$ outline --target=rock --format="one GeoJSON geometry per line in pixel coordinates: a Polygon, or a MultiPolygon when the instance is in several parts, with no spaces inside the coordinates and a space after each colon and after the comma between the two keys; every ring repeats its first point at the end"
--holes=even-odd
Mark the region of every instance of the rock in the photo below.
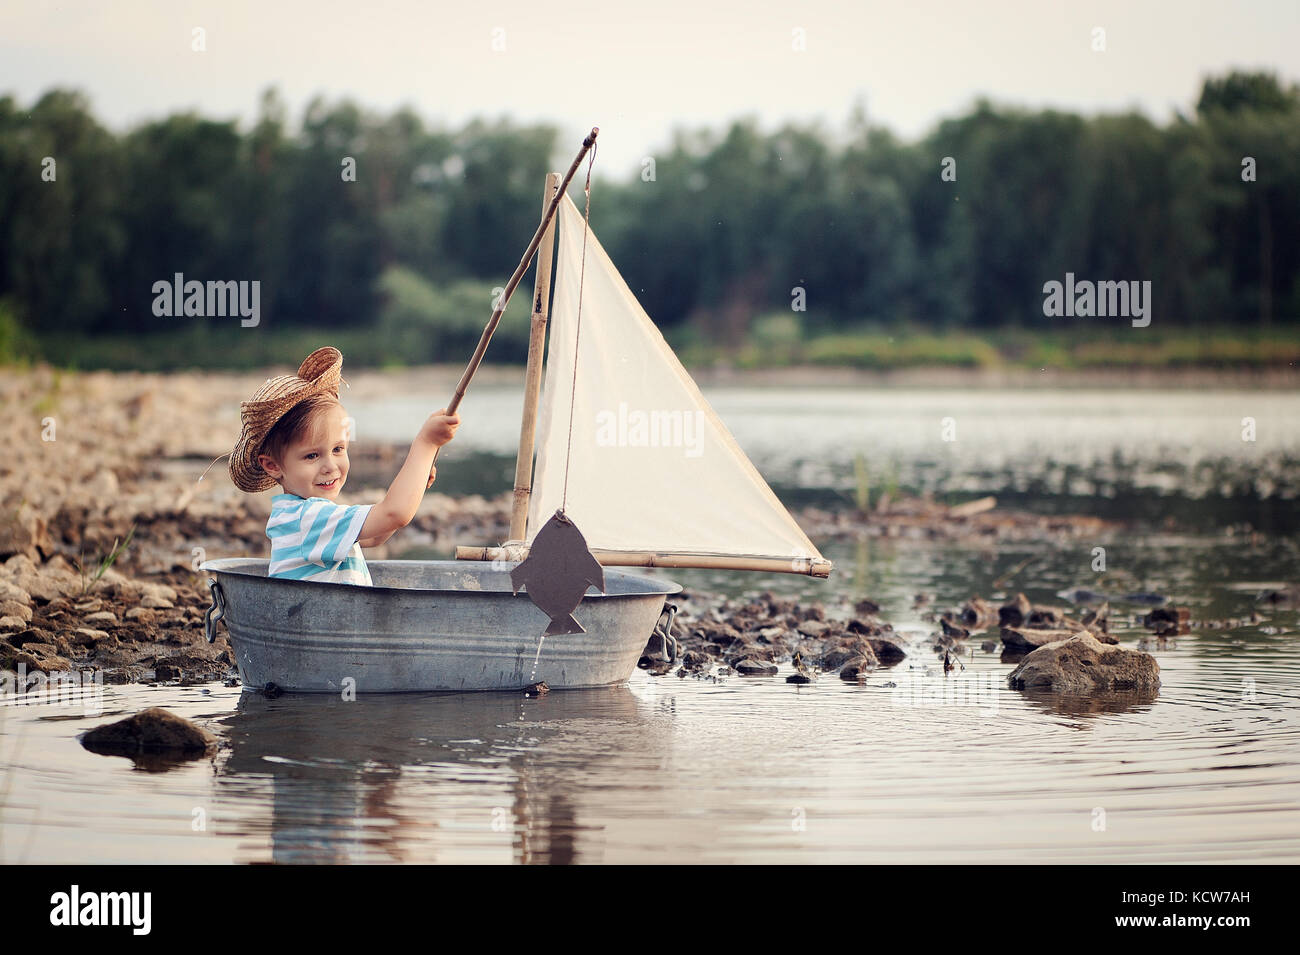
{"type": "Polygon", "coordinates": [[[1158,606],[1168,602],[1168,597],[1158,594],[1150,592],[1137,592],[1125,594],[1122,598],[1129,602],[1158,606]]]}
{"type": "Polygon", "coordinates": [[[1026,656],[1007,678],[1013,689],[1041,689],[1069,693],[1084,693],[1101,690],[1125,690],[1156,691],[1160,685],[1158,664],[1153,656],[1136,650],[1102,644],[1087,632],[1082,632],[1037,648],[1026,656]]]}
{"type": "Polygon", "coordinates": [[[72,633],[71,642],[78,645],[97,645],[110,638],[110,634],[102,630],[91,628],[76,628],[72,633]]]}
{"type": "Polygon", "coordinates": [[[862,616],[870,616],[878,614],[880,609],[878,604],[868,599],[864,599],[857,602],[854,607],[854,612],[862,616]]]}
{"type": "Polygon", "coordinates": [[[770,663],[747,657],[738,661],[734,665],[735,670],[742,675],[773,675],[778,672],[778,668],[770,663]]]}
{"type": "Polygon", "coordinates": [[[773,661],[780,652],[774,647],[752,643],[746,643],[737,647],[733,647],[726,652],[725,660],[733,665],[743,659],[749,659],[757,661],[773,661]]]}
{"type": "Polygon", "coordinates": [[[824,652],[818,661],[818,665],[825,670],[833,670],[838,669],[855,660],[863,660],[867,666],[874,667],[878,662],[870,645],[867,641],[861,638],[845,639],[837,646],[831,648],[824,652]]]}
{"type": "Polygon", "coordinates": [[[36,560],[54,553],[55,548],[50,539],[44,518],[24,506],[16,513],[9,511],[0,517],[0,558],[20,554],[36,560]]]}
{"type": "Polygon", "coordinates": [[[52,632],[39,628],[28,628],[19,633],[9,636],[8,641],[12,646],[21,648],[34,643],[53,643],[54,638],[52,632]]]}
{"type": "Polygon", "coordinates": [[[1110,608],[1108,602],[1103,602],[1099,606],[1084,613],[1081,622],[1086,628],[1095,634],[1099,632],[1109,633],[1109,618],[1110,608]]]}
{"type": "Polygon", "coordinates": [[[1075,604],[1098,604],[1106,601],[1105,594],[1085,588],[1077,588],[1070,590],[1060,591],[1057,595],[1075,604]]]}
{"type": "Polygon", "coordinates": [[[787,683],[796,684],[809,684],[813,682],[813,678],[811,674],[807,674],[802,672],[797,672],[785,678],[787,683]]]}
{"type": "Polygon", "coordinates": [[[155,666],[155,673],[156,679],[160,681],[173,680],[177,680],[182,677],[183,671],[178,667],[167,664],[160,663],[155,666]]]}
{"type": "Polygon", "coordinates": [[[0,670],[17,671],[20,667],[25,668],[28,672],[39,671],[66,671],[71,670],[71,664],[65,660],[40,656],[25,650],[17,649],[0,640],[0,670]]]}
{"type": "Polygon", "coordinates": [[[798,631],[808,637],[817,638],[823,637],[832,626],[824,620],[811,619],[800,622],[797,627],[798,631]]]}
{"type": "Polygon", "coordinates": [[[172,601],[164,597],[156,595],[146,595],[142,600],[140,606],[145,609],[173,609],[175,605],[172,601]]]}
{"type": "Polygon", "coordinates": [[[866,637],[866,642],[881,665],[889,666],[897,663],[905,658],[907,654],[900,641],[893,637],[881,636],[866,637]]]}
{"type": "Polygon", "coordinates": [[[29,593],[6,577],[0,576],[0,601],[19,603],[25,605],[30,605],[31,597],[29,593]]]}
{"type": "Polygon", "coordinates": [[[1185,607],[1159,607],[1143,617],[1143,624],[1158,633],[1171,631],[1175,633],[1187,633],[1190,619],[1190,609],[1185,607]]]}
{"type": "Polygon", "coordinates": [[[202,754],[215,748],[218,740],[215,735],[192,722],[158,707],[152,707],[124,720],[92,729],[83,736],[81,741],[84,747],[94,752],[112,755],[134,755],[148,753],[179,753],[202,754]]]}
{"type": "Polygon", "coordinates": [[[1017,593],[1013,599],[999,608],[998,620],[1001,626],[1020,627],[1026,620],[1032,611],[1032,605],[1026,596],[1022,593],[1017,593]]]}
{"type": "Polygon", "coordinates": [[[20,617],[11,615],[0,616],[0,631],[11,631],[20,630],[27,626],[27,622],[20,617]]]}
{"type": "MultiPolygon", "coordinates": [[[[56,563],[52,560],[38,570],[34,567],[30,570],[24,569],[11,578],[11,582],[28,593],[30,597],[42,602],[48,602],[60,597],[80,595],[83,587],[83,582],[79,574],[62,566],[63,562],[56,563]]],[[[10,559],[10,563],[20,559],[27,560],[22,554],[10,559]]]]}
{"type": "Polygon", "coordinates": [[[847,662],[840,671],[840,679],[851,682],[858,681],[866,678],[873,668],[871,663],[866,657],[856,657],[847,662]]]}
{"type": "Polygon", "coordinates": [[[978,596],[974,596],[963,605],[960,610],[960,617],[963,624],[972,629],[984,629],[999,621],[999,612],[978,596]]]}
{"type": "Polygon", "coordinates": [[[98,611],[87,615],[83,618],[83,622],[89,624],[102,624],[115,625],[119,622],[116,614],[110,611],[98,611]]]}
{"type": "Polygon", "coordinates": [[[1025,620],[1023,626],[1031,628],[1046,629],[1046,630],[1065,629],[1062,615],[1056,610],[1049,608],[1034,608],[1025,620]]]}
{"type": "Polygon", "coordinates": [[[1003,643],[1009,649],[1023,651],[1031,650],[1048,644],[1062,641],[1080,633],[1087,633],[1100,642],[1113,645],[1118,643],[1117,639],[1108,634],[1095,634],[1087,630],[1053,630],[1024,627],[1018,628],[1005,627],[1001,630],[1003,643]]]}
{"type": "Polygon", "coordinates": [[[986,640],[981,643],[981,651],[988,653],[994,652],[997,648],[997,642],[992,640],[986,640]]]}
{"type": "Polygon", "coordinates": [[[25,622],[30,622],[32,618],[32,609],[28,603],[15,600],[4,600],[0,602],[0,616],[12,616],[21,618],[25,622]]]}
{"type": "Polygon", "coordinates": [[[178,597],[177,591],[172,587],[168,585],[157,583],[140,583],[138,586],[142,597],[152,597],[164,599],[170,601],[175,601],[178,597]]]}
{"type": "Polygon", "coordinates": [[[949,619],[949,615],[945,614],[940,620],[941,628],[944,636],[956,639],[965,639],[969,636],[969,632],[966,628],[959,625],[949,619]]]}
{"type": "Polygon", "coordinates": [[[150,624],[156,622],[158,616],[157,612],[153,609],[141,607],[136,607],[127,610],[124,616],[126,621],[133,621],[142,624],[150,624]]]}
{"type": "Polygon", "coordinates": [[[802,609],[802,617],[804,621],[826,621],[824,608],[819,604],[812,604],[807,607],[802,609]]]}
{"type": "Polygon", "coordinates": [[[712,664],[712,658],[705,654],[695,650],[688,650],[681,656],[681,665],[692,670],[706,668],[712,664]]]}

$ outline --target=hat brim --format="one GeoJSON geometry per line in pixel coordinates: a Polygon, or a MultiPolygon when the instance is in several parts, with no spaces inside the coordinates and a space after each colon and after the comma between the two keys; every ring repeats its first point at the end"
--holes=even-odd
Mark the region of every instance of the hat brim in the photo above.
{"type": "Polygon", "coordinates": [[[283,416],[304,400],[323,395],[338,397],[341,378],[342,354],[336,349],[327,345],[313,352],[300,366],[297,375],[270,379],[247,401],[241,403],[241,433],[229,458],[229,473],[234,484],[243,491],[254,493],[268,490],[278,482],[256,461],[265,438],[283,416]]]}

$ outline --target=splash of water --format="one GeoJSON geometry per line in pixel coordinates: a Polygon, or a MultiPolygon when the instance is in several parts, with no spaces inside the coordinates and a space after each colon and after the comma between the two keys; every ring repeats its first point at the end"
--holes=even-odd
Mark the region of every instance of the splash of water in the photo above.
{"type": "Polygon", "coordinates": [[[543,643],[545,638],[544,632],[539,639],[539,641],[529,682],[529,686],[536,682],[536,673],[543,643]]]}

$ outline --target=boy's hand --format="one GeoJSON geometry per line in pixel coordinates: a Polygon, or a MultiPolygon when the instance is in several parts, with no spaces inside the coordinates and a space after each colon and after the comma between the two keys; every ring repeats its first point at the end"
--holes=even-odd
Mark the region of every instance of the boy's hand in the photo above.
{"type": "Polygon", "coordinates": [[[428,417],[421,429],[419,437],[436,447],[444,445],[452,439],[460,422],[459,414],[448,414],[446,408],[442,408],[428,417]]]}
{"type": "Polygon", "coordinates": [[[436,465],[431,465],[430,472],[426,485],[426,490],[433,485],[436,478],[436,465]]]}

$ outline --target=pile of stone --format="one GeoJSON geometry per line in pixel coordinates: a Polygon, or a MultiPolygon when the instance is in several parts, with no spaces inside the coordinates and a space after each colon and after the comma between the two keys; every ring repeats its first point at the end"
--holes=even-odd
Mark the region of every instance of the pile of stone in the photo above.
{"type": "MultiPolygon", "coordinates": [[[[940,653],[964,648],[964,643],[972,634],[997,628],[1000,633],[1004,662],[1012,662],[1014,658],[1042,646],[1068,639],[1076,634],[1086,632],[1102,643],[1115,644],[1119,641],[1109,633],[1110,608],[1108,602],[1087,610],[1078,618],[1071,617],[1061,608],[1042,605],[1036,606],[1022,592],[997,607],[976,595],[956,609],[943,612],[937,619],[941,630],[934,635],[933,648],[940,653]]],[[[985,641],[981,647],[990,653],[998,647],[995,641],[985,641]]]]}
{"type": "MultiPolygon", "coordinates": [[[[674,624],[674,634],[679,642],[678,675],[715,676],[769,676],[778,674],[778,663],[793,662],[803,683],[819,672],[836,672],[843,680],[860,680],[876,668],[892,666],[907,656],[902,642],[890,624],[878,620],[879,606],[869,600],[858,601],[849,619],[829,619],[821,603],[804,604],[763,591],[756,599],[740,602],[698,592],[684,592],[670,598],[681,607],[674,624]]],[[[653,638],[640,665],[656,674],[670,673],[674,666],[663,661],[659,642],[653,638]]]]}
{"type": "Polygon", "coordinates": [[[232,676],[233,656],[224,634],[213,645],[206,642],[201,623],[208,599],[193,586],[133,580],[110,568],[95,581],[93,568],[84,572],[58,554],[38,565],[24,554],[17,554],[0,563],[0,669],[27,674],[35,681],[44,673],[103,670],[106,683],[148,680],[175,680],[198,683],[232,676]]]}

